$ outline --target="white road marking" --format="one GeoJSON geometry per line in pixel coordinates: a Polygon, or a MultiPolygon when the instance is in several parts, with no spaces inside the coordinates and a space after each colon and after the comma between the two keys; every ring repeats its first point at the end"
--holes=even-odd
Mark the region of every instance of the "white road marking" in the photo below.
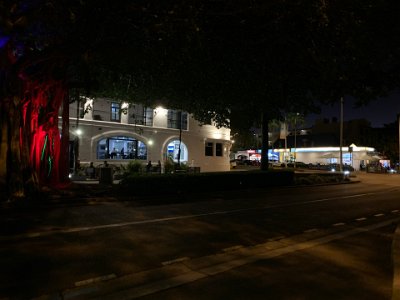
{"type": "MultiPolygon", "coordinates": [[[[165,269],[165,278],[157,281],[148,281],[138,286],[133,283],[131,288],[114,290],[112,294],[114,299],[133,299],[157,293],[158,292],[187,284],[228,271],[235,268],[261,260],[271,259],[297,251],[307,250],[313,247],[349,237],[354,235],[371,231],[392,224],[394,220],[398,222],[400,218],[398,218],[363,227],[347,230],[343,232],[335,233],[315,239],[311,239],[303,242],[293,244],[280,248],[271,250],[267,250],[261,253],[249,251],[248,255],[227,261],[223,260],[217,261],[213,255],[212,259],[206,257],[202,258],[203,262],[200,268],[193,268],[188,262],[188,268],[183,270],[181,274],[170,273],[165,269]]],[[[90,299],[90,295],[94,291],[87,289],[77,288],[75,289],[67,290],[63,292],[63,298],[68,299],[80,292],[79,296],[85,296],[90,299]]],[[[128,277],[122,277],[115,280],[127,281],[128,277]]],[[[153,272],[157,274],[164,270],[154,269],[153,272]]],[[[131,280],[134,282],[138,279],[134,276],[131,280]]],[[[111,292],[104,287],[109,294],[111,292]]]]}
{"type": "Polygon", "coordinates": [[[163,262],[162,263],[163,266],[171,265],[172,264],[181,262],[191,259],[188,257],[180,257],[182,258],[178,258],[176,259],[163,262]]]}
{"type": "Polygon", "coordinates": [[[377,214],[373,215],[376,217],[381,217],[385,215],[382,213],[377,214]]]}
{"type": "Polygon", "coordinates": [[[75,286],[79,287],[82,286],[92,284],[98,282],[109,280],[116,278],[116,276],[113,272],[112,274],[101,276],[80,281],[76,282],[75,281],[75,286]]]}
{"type": "Polygon", "coordinates": [[[309,233],[318,231],[318,229],[314,228],[306,230],[305,229],[304,233],[309,233]]]}
{"type": "Polygon", "coordinates": [[[332,225],[336,227],[337,226],[344,226],[345,224],[346,223],[338,222],[340,223],[336,223],[332,225]]]}
{"type": "Polygon", "coordinates": [[[399,210],[393,210],[390,212],[395,213],[399,212],[399,210]]]}
{"type": "Polygon", "coordinates": [[[15,240],[26,238],[34,238],[53,235],[63,233],[71,233],[113,228],[156,223],[182,220],[203,217],[218,215],[225,215],[238,213],[248,211],[255,211],[265,209],[275,208],[304,205],[337,200],[360,197],[377,194],[380,192],[373,193],[368,193],[344,196],[312,200],[308,201],[290,203],[270,205],[262,207],[245,208],[230,210],[209,212],[197,214],[176,216],[136,221],[125,222],[109,224],[90,226],[67,228],[61,228],[56,230],[36,232],[10,236],[0,236],[0,241],[15,240]]]}
{"type": "Polygon", "coordinates": [[[364,217],[363,217],[359,218],[357,218],[356,221],[363,221],[368,219],[364,217]]]}
{"type": "Polygon", "coordinates": [[[223,252],[230,252],[238,250],[242,248],[244,248],[244,246],[242,245],[238,245],[234,246],[222,249],[223,252]]]}
{"type": "Polygon", "coordinates": [[[283,236],[279,236],[273,237],[268,239],[269,242],[280,240],[285,238],[286,236],[281,235],[283,236]]]}

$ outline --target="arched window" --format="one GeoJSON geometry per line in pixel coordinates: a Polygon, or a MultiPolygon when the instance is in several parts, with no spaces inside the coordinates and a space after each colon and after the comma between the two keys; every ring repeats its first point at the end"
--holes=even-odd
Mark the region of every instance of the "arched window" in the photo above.
{"type": "MultiPolygon", "coordinates": [[[[167,157],[172,159],[174,162],[178,162],[179,144],[180,143],[179,140],[172,140],[167,146],[167,157]]],[[[188,161],[188,150],[185,144],[182,141],[180,148],[181,148],[180,157],[180,162],[184,163],[188,161]]]]}
{"type": "Polygon", "coordinates": [[[136,159],[147,160],[147,149],[146,145],[142,142],[136,139],[130,137],[122,136],[116,136],[114,137],[110,137],[99,140],[97,147],[97,159],[136,159]]]}

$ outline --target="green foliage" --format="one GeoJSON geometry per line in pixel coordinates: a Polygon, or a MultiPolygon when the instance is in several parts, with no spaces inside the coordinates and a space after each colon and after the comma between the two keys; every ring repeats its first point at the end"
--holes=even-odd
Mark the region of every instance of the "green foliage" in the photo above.
{"type": "Polygon", "coordinates": [[[166,174],[170,174],[174,172],[175,169],[175,165],[173,161],[169,159],[167,159],[164,164],[164,169],[166,174]]]}
{"type": "Polygon", "coordinates": [[[318,184],[337,183],[349,180],[346,178],[341,174],[329,173],[312,174],[309,174],[303,173],[305,174],[296,174],[295,179],[295,185],[313,185],[318,184]]]}
{"type": "Polygon", "coordinates": [[[143,166],[142,162],[141,162],[137,160],[132,160],[134,161],[130,161],[126,167],[126,169],[125,173],[129,174],[127,175],[134,174],[138,174],[143,172],[143,166]]]}
{"type": "Polygon", "coordinates": [[[268,172],[251,171],[247,172],[235,172],[207,173],[189,174],[185,173],[156,175],[148,176],[127,176],[122,179],[120,183],[122,189],[128,190],[131,194],[164,195],[179,194],[183,192],[209,192],[223,190],[231,190],[262,187],[277,186],[287,186],[293,184],[293,180],[294,172],[286,171],[272,171],[268,172]]]}

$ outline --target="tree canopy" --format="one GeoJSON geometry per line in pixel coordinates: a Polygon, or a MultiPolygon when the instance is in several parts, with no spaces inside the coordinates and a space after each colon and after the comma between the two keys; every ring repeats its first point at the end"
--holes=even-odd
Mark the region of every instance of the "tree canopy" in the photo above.
{"type": "Polygon", "coordinates": [[[303,114],[315,110],[318,102],[338,101],[341,96],[352,95],[362,103],[384,94],[399,85],[400,25],[397,21],[400,5],[397,0],[275,0],[271,1],[253,0],[226,1],[222,0],[197,1],[193,0],[140,1],[104,0],[27,0],[23,1],[0,1],[0,86],[1,114],[0,183],[9,186],[23,186],[24,181],[36,182],[35,176],[23,176],[11,166],[16,162],[24,165],[25,174],[38,174],[39,180],[47,182],[62,175],[52,176],[64,144],[58,141],[57,114],[70,89],[82,89],[87,96],[105,96],[150,105],[160,104],[189,111],[201,121],[215,120],[217,124],[246,129],[257,123],[265,124],[263,130],[267,130],[268,120],[281,117],[283,113],[293,112],[303,114]]]}

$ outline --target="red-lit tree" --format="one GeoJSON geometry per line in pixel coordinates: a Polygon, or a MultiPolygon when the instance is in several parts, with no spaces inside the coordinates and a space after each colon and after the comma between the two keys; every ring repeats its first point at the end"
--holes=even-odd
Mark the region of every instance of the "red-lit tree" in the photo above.
{"type": "Polygon", "coordinates": [[[67,180],[68,170],[68,88],[73,78],[68,72],[69,68],[82,56],[82,49],[74,50],[71,44],[77,45],[75,40],[71,38],[73,31],[67,28],[74,28],[73,6],[64,7],[62,3],[55,1],[31,1],[7,2],[1,1],[0,6],[1,15],[0,48],[0,119],[1,129],[0,138],[1,142],[0,153],[0,185],[4,198],[11,199],[34,197],[39,190],[39,185],[50,185],[55,186],[67,180]],[[59,112],[64,102],[62,129],[62,136],[59,130],[59,112]]]}
{"type": "Polygon", "coordinates": [[[278,118],[282,111],[301,112],[310,108],[314,100],[335,101],[345,93],[361,99],[372,98],[398,84],[400,48],[397,37],[400,31],[397,19],[399,4],[397,0],[311,1],[206,1],[184,0],[173,1],[73,0],[26,0],[22,1],[0,1],[0,142],[0,190],[7,190],[7,198],[24,197],[37,190],[38,183],[56,185],[64,180],[67,173],[68,117],[68,93],[71,87],[84,89],[86,94],[109,96],[123,100],[145,103],[163,102],[166,106],[186,110],[205,122],[212,118],[220,125],[232,124],[244,128],[254,125],[254,121],[263,121],[263,157],[266,156],[268,119],[278,118]],[[64,102],[61,138],[58,126],[58,114],[64,102]],[[92,82],[98,82],[96,89],[92,82]]]}
{"type": "Polygon", "coordinates": [[[166,70],[167,53],[172,53],[181,46],[180,42],[167,51],[166,45],[172,45],[167,41],[173,37],[174,42],[185,40],[186,34],[185,28],[194,28],[183,13],[190,11],[190,4],[177,14],[180,9],[178,3],[138,1],[131,3],[124,1],[92,0],[85,1],[63,0],[27,0],[25,1],[0,1],[1,24],[0,37],[0,142],[0,185],[5,197],[10,199],[23,198],[33,195],[38,191],[40,185],[50,185],[55,186],[65,181],[68,173],[68,94],[71,88],[84,89],[86,96],[91,93],[112,96],[125,99],[134,96],[136,101],[146,102],[163,94],[159,90],[165,87],[159,83],[153,84],[157,74],[166,70]],[[61,138],[59,130],[59,114],[61,106],[63,116],[61,138]],[[95,91],[93,83],[101,79],[100,88],[95,91]],[[182,31],[173,30],[183,24],[182,31]]]}

